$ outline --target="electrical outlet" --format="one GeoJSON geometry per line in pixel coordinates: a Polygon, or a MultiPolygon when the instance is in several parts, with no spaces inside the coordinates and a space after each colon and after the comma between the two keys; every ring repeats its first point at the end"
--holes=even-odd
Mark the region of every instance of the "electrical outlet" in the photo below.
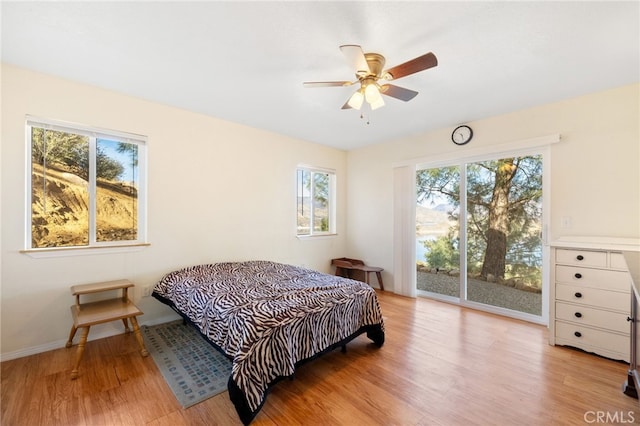
{"type": "Polygon", "coordinates": [[[563,216],[561,219],[561,228],[567,229],[571,228],[572,224],[572,222],[571,217],[567,216],[563,216]]]}
{"type": "Polygon", "coordinates": [[[147,297],[151,296],[152,290],[153,290],[153,286],[149,285],[150,286],[145,286],[143,290],[143,297],[147,297]]]}

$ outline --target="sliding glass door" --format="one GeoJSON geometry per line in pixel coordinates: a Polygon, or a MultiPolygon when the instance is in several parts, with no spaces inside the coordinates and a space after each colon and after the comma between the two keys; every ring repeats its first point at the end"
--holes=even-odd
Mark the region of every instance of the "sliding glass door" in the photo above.
{"type": "Polygon", "coordinates": [[[529,154],[471,161],[460,164],[421,168],[416,173],[416,284],[417,294],[458,303],[542,323],[543,279],[542,267],[543,249],[542,238],[543,154],[529,154]]]}
{"type": "Polygon", "coordinates": [[[449,300],[453,298],[459,300],[461,287],[459,278],[460,264],[459,212],[460,200],[460,166],[451,166],[417,171],[416,177],[417,193],[416,218],[416,263],[417,267],[416,282],[418,293],[428,292],[449,300]]]}

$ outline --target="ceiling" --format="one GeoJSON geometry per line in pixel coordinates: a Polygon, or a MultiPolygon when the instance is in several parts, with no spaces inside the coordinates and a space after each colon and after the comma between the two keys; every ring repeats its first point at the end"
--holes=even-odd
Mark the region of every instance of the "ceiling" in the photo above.
{"type": "Polygon", "coordinates": [[[284,2],[2,2],[2,61],[8,63],[285,135],[346,150],[457,125],[463,123],[640,81],[640,2],[622,2],[284,2]],[[340,110],[356,87],[302,88],[303,81],[356,80],[338,46],[358,43],[364,51],[384,54],[388,68],[431,51],[438,57],[439,66],[395,81],[396,85],[419,91],[419,96],[407,103],[385,96],[386,106],[369,113],[361,120],[359,110],[340,110]]]}

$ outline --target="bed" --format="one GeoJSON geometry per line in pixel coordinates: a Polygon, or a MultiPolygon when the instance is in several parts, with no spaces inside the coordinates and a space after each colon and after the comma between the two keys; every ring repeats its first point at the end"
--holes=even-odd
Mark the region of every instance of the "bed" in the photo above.
{"type": "Polygon", "coordinates": [[[266,261],[220,263],[194,266],[168,273],[154,286],[153,297],[168,305],[196,327],[205,338],[232,361],[232,372],[228,382],[229,395],[242,422],[249,425],[264,404],[268,390],[283,378],[293,376],[296,367],[327,352],[346,345],[351,340],[364,333],[380,348],[384,342],[384,324],[375,291],[364,283],[295,266],[266,261]]]}

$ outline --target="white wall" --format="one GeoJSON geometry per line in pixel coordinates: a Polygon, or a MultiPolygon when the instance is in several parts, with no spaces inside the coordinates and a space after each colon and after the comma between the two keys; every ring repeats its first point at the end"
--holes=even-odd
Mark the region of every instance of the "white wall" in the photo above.
{"type": "MultiPolygon", "coordinates": [[[[348,252],[350,256],[362,259],[367,263],[384,268],[385,289],[393,290],[393,164],[410,160],[449,153],[464,155],[466,150],[524,140],[559,133],[563,140],[551,146],[551,200],[549,234],[551,240],[564,236],[584,235],[640,238],[640,85],[636,84],[603,92],[468,123],[474,130],[474,137],[469,144],[461,147],[453,145],[450,138],[453,127],[348,152],[348,252]],[[571,228],[560,228],[561,217],[571,217],[571,228]]],[[[424,118],[428,121],[429,113],[425,111],[424,118]]]]}
{"type": "MultiPolygon", "coordinates": [[[[152,298],[141,298],[141,288],[153,284],[169,271],[188,265],[231,260],[265,259],[306,266],[329,273],[331,257],[345,256],[346,172],[346,152],[247,127],[10,66],[2,65],[1,196],[1,354],[3,360],[65,345],[71,322],[69,307],[74,301],[69,290],[70,285],[123,278],[131,279],[138,287],[134,297],[145,314],[140,323],[158,322],[173,312],[152,298]],[[19,252],[24,247],[25,206],[25,118],[27,114],[148,136],[148,238],[151,246],[136,252],[36,259],[19,252]],[[337,237],[301,240],[295,237],[295,168],[300,163],[336,169],[338,181],[337,237]]],[[[89,339],[121,332],[121,323],[93,327],[89,339]]]]}
{"type": "MultiPolygon", "coordinates": [[[[451,128],[346,152],[313,144],[9,66],[2,65],[0,180],[1,281],[0,354],[3,360],[65,345],[70,323],[71,285],[127,277],[141,287],[154,284],[164,273],[183,266],[224,260],[269,259],[330,271],[330,258],[347,255],[384,268],[385,289],[393,290],[393,164],[401,161],[560,133],[563,141],[551,147],[552,176],[550,237],[580,235],[640,237],[640,85],[634,85],[469,123],[474,129],[474,140],[463,148],[450,143],[451,128]],[[24,248],[25,204],[25,146],[24,123],[26,114],[146,135],[149,139],[149,206],[148,233],[151,246],[138,252],[36,259],[18,252],[24,248]],[[295,166],[301,162],[338,170],[338,237],[300,241],[295,236],[295,166]],[[572,229],[560,229],[560,217],[571,216],[572,229]]],[[[134,296],[144,313],[141,323],[160,321],[173,313],[153,298],[141,298],[139,290],[134,296]]],[[[90,339],[122,331],[116,323],[92,328],[90,339]]]]}

